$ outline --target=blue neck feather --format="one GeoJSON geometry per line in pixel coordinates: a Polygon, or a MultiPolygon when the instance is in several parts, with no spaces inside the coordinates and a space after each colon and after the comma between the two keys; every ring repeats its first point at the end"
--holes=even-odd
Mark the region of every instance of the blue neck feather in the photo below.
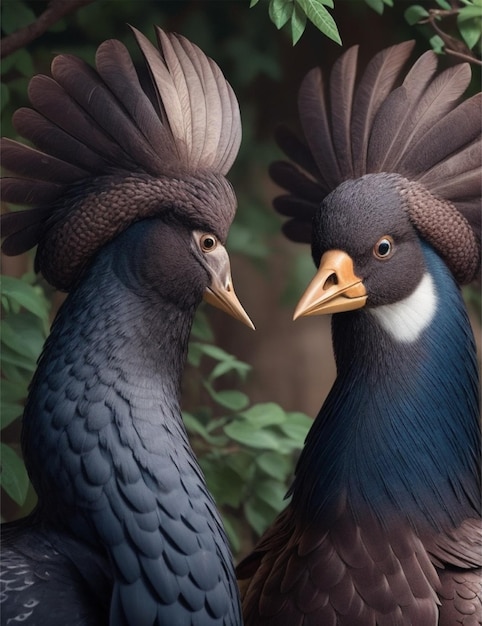
{"type": "Polygon", "coordinates": [[[383,524],[404,517],[416,528],[441,530],[458,524],[464,518],[478,515],[480,508],[479,460],[480,451],[478,375],[474,340],[460,290],[442,261],[428,246],[423,246],[426,265],[435,286],[437,302],[434,318],[416,341],[399,343],[368,309],[335,315],[333,319],[333,338],[338,376],[309,434],[299,462],[292,491],[294,505],[311,517],[315,516],[329,522],[342,501],[346,501],[357,517],[373,513],[383,524]]]}

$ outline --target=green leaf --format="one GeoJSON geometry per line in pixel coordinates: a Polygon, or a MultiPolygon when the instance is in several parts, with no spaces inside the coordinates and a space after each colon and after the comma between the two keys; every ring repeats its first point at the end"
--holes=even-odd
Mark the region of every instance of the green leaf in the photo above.
{"type": "Polygon", "coordinates": [[[8,402],[19,403],[25,399],[27,394],[27,385],[22,382],[17,381],[5,380],[2,379],[0,389],[2,401],[8,402]]]}
{"type": "Polygon", "coordinates": [[[8,2],[4,0],[2,4],[2,11],[1,15],[2,19],[2,29],[7,35],[12,33],[19,29],[27,26],[36,20],[35,14],[31,9],[27,7],[25,3],[20,0],[16,0],[15,2],[8,2]]]}
{"type": "Polygon", "coordinates": [[[15,57],[14,62],[14,67],[24,76],[30,78],[35,72],[35,70],[31,54],[28,53],[26,49],[22,48],[13,53],[15,57]]]}
{"type": "Polygon", "coordinates": [[[224,361],[234,359],[233,355],[229,354],[224,350],[215,345],[204,343],[196,343],[192,342],[192,346],[198,348],[202,354],[206,355],[216,360],[220,361],[224,361]]]}
{"type": "Polygon", "coordinates": [[[210,458],[204,457],[201,462],[202,469],[205,476],[208,487],[218,505],[228,505],[237,508],[241,505],[244,495],[244,480],[228,467],[224,467],[222,472],[219,471],[219,463],[215,460],[210,458]]]}
{"type": "Polygon", "coordinates": [[[183,410],[182,414],[183,420],[187,430],[192,433],[198,434],[205,439],[209,439],[209,435],[204,425],[192,414],[183,410]]]}
{"type": "Polygon", "coordinates": [[[457,20],[460,22],[468,19],[477,18],[482,19],[482,4],[478,5],[475,4],[464,7],[459,11],[457,20]]]}
{"type": "Polygon", "coordinates": [[[230,467],[245,483],[249,482],[253,477],[256,469],[255,456],[252,452],[239,451],[234,454],[226,455],[225,460],[226,465],[230,467]]]}
{"type": "Polygon", "coordinates": [[[210,325],[206,314],[204,310],[200,309],[199,308],[195,316],[191,332],[192,337],[202,341],[210,342],[214,341],[214,335],[210,325]]]}
{"type": "Polygon", "coordinates": [[[9,346],[4,345],[1,350],[2,362],[2,369],[5,373],[5,368],[11,365],[16,367],[21,368],[31,374],[35,368],[36,364],[36,359],[26,357],[13,350],[9,346]]]}
{"type": "Polygon", "coordinates": [[[55,33],[67,31],[67,23],[65,19],[60,19],[57,21],[49,27],[49,32],[55,33]]]}
{"type": "Polygon", "coordinates": [[[457,22],[460,33],[467,46],[471,49],[475,46],[481,37],[482,25],[482,1],[481,4],[471,4],[462,8],[457,17],[457,22]]]}
{"type": "Polygon", "coordinates": [[[279,437],[267,430],[254,430],[248,422],[235,421],[223,427],[225,434],[235,441],[244,445],[250,448],[270,450],[278,450],[279,446],[279,437]]]}
{"type": "Polygon", "coordinates": [[[260,0],[250,0],[250,3],[249,8],[251,8],[255,6],[259,1],[260,0]]]}
{"type": "Polygon", "coordinates": [[[250,422],[253,428],[260,429],[272,425],[278,425],[284,423],[287,418],[285,411],[278,405],[274,403],[263,403],[254,405],[247,410],[243,411],[241,415],[249,422],[250,422]]]}
{"type": "Polygon", "coordinates": [[[294,0],[270,0],[269,9],[269,14],[270,18],[277,28],[280,29],[289,21],[293,13],[294,5],[294,0]]]}
{"type": "Polygon", "coordinates": [[[6,379],[11,380],[22,382],[26,387],[32,376],[32,370],[29,368],[27,372],[13,364],[7,362],[2,352],[2,358],[1,367],[2,373],[6,379]]]}
{"type": "Polygon", "coordinates": [[[4,111],[3,110],[9,102],[10,98],[10,92],[8,87],[3,81],[0,85],[0,110],[4,111]]]}
{"type": "MultiPolygon", "coordinates": [[[[224,436],[217,436],[210,433],[208,429],[200,420],[197,416],[188,412],[182,412],[183,420],[187,430],[190,435],[197,435],[199,436],[212,446],[217,447],[224,446],[227,442],[227,438],[224,436]]],[[[224,424],[224,420],[217,420],[222,424],[224,424]]]]}
{"type": "Polygon", "coordinates": [[[199,346],[196,342],[191,341],[189,344],[188,349],[187,362],[194,367],[199,367],[201,362],[202,356],[202,352],[199,346]]]}
{"type": "Polygon", "coordinates": [[[383,0],[365,0],[366,4],[376,12],[381,15],[383,14],[384,7],[384,3],[383,0]]]}
{"type": "Polygon", "coordinates": [[[14,421],[22,416],[23,407],[18,404],[7,403],[2,397],[2,402],[0,416],[0,428],[3,429],[10,425],[14,421]]]}
{"type": "Polygon", "coordinates": [[[482,23],[480,18],[463,19],[465,21],[458,21],[458,27],[461,35],[468,48],[471,49],[477,44],[481,37],[481,29],[482,23]]]}
{"type": "Polygon", "coordinates": [[[329,13],[320,0],[296,0],[307,16],[320,31],[335,42],[341,45],[341,39],[335,22],[333,18],[329,13]]]}
{"type": "MultiPolygon", "coordinates": [[[[1,429],[6,427],[22,415],[23,411],[23,401],[27,395],[28,380],[25,378],[20,382],[6,379],[2,379],[1,384],[1,408],[0,415],[1,429]]],[[[8,366],[6,370],[2,362],[2,372],[5,377],[8,372],[8,366]]]]}
{"type": "Polygon", "coordinates": [[[414,25],[418,23],[425,18],[430,17],[428,11],[423,7],[419,5],[413,5],[408,7],[404,14],[405,19],[409,25],[414,25]]]}
{"type": "Polygon", "coordinates": [[[291,474],[294,469],[292,459],[288,457],[275,452],[268,451],[256,456],[256,463],[261,470],[267,475],[273,478],[285,480],[291,474]]]}
{"type": "Polygon", "coordinates": [[[44,338],[40,335],[40,341],[36,341],[38,334],[37,329],[33,328],[27,324],[24,329],[25,332],[19,332],[18,327],[23,325],[18,323],[21,321],[19,317],[15,317],[10,321],[17,326],[17,331],[12,327],[11,323],[6,320],[1,320],[0,325],[0,332],[2,344],[9,347],[17,353],[30,359],[35,363],[40,353],[44,338]]]}
{"type": "Polygon", "coordinates": [[[205,380],[204,385],[208,391],[213,400],[222,406],[233,411],[240,411],[246,407],[249,403],[249,399],[247,395],[237,390],[227,390],[217,391],[205,380]]]}
{"type": "Polygon", "coordinates": [[[254,486],[257,497],[278,512],[284,507],[284,500],[286,493],[286,487],[280,482],[273,480],[268,480],[264,481],[255,482],[254,486]]]}
{"type": "Polygon", "coordinates": [[[1,461],[0,482],[1,486],[5,491],[17,504],[22,505],[25,501],[29,484],[28,476],[22,460],[11,447],[1,442],[0,452],[1,454],[1,461]]]}
{"type": "Polygon", "coordinates": [[[220,363],[214,367],[209,376],[209,380],[212,381],[230,372],[235,371],[240,377],[243,381],[245,379],[248,372],[252,369],[250,365],[239,361],[233,358],[232,360],[220,363]]]}
{"type": "Polygon", "coordinates": [[[431,37],[429,41],[432,48],[437,54],[443,54],[444,52],[444,47],[445,45],[443,41],[439,35],[433,35],[435,36],[431,37]]]}
{"type": "Polygon", "coordinates": [[[49,314],[49,305],[47,300],[39,288],[28,284],[24,279],[20,279],[9,276],[2,276],[1,281],[1,285],[2,295],[10,300],[15,302],[43,320],[47,319],[49,314]]]}
{"type": "Polygon", "coordinates": [[[302,447],[307,434],[312,424],[312,419],[301,413],[296,412],[287,414],[287,421],[283,424],[280,425],[281,430],[294,442],[298,444],[300,448],[302,447]]]}
{"type": "Polygon", "coordinates": [[[291,21],[291,29],[293,47],[298,42],[302,35],[306,27],[307,19],[306,13],[296,4],[293,11],[291,21]]]}
{"type": "Polygon", "coordinates": [[[272,522],[276,514],[272,507],[269,506],[265,503],[256,498],[254,498],[246,501],[243,508],[245,516],[251,526],[258,535],[262,535],[264,531],[272,522]]]}
{"type": "MultiPolygon", "coordinates": [[[[233,521],[235,522],[238,520],[231,520],[228,515],[223,515],[223,523],[226,534],[230,542],[233,553],[236,554],[240,551],[241,547],[240,539],[241,533],[241,528],[237,528],[233,525],[233,521]]],[[[252,2],[256,2],[259,0],[252,0],[252,2]]]]}

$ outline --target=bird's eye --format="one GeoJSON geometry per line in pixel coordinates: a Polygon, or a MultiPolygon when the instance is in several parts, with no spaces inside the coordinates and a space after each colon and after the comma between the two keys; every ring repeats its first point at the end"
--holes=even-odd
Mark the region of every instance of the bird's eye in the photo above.
{"type": "Polygon", "coordinates": [[[374,247],[374,255],[379,259],[386,259],[392,256],[394,249],[394,243],[392,238],[388,236],[384,236],[378,241],[374,247]]]}
{"type": "Polygon", "coordinates": [[[214,250],[217,246],[218,240],[217,242],[217,238],[213,235],[209,234],[205,234],[201,236],[200,242],[201,248],[203,252],[210,252],[214,250]]]}

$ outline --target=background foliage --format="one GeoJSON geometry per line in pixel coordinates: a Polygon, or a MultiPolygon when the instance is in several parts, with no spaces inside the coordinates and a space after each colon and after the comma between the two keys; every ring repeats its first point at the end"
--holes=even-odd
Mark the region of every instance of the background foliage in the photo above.
{"type": "MultiPolygon", "coordinates": [[[[266,175],[270,161],[281,157],[272,139],[275,123],[296,117],[296,89],[306,69],[323,60],[329,63],[340,53],[340,46],[364,40],[368,54],[408,37],[417,37],[419,50],[431,45],[437,52],[474,61],[480,58],[482,0],[435,0],[417,4],[395,0],[237,0],[221,2],[194,0],[125,2],[108,0],[80,0],[78,10],[55,21],[45,33],[2,59],[1,99],[3,135],[16,137],[10,121],[14,109],[25,105],[29,77],[38,72],[47,73],[53,52],[73,52],[92,63],[97,45],[109,36],[130,41],[126,22],[151,35],[153,23],[185,34],[218,62],[239,97],[243,123],[243,144],[230,177],[238,196],[239,210],[227,243],[231,256],[249,260],[256,272],[264,272],[268,284],[278,278],[279,264],[272,259],[278,253],[284,263],[283,287],[280,304],[292,305],[308,281],[313,267],[308,253],[279,245],[279,221],[270,208],[271,189],[266,175]]],[[[210,488],[221,510],[236,555],[257,538],[282,507],[298,453],[312,420],[299,411],[286,410],[266,395],[261,403],[253,400],[252,382],[257,377],[248,363],[232,354],[229,345],[239,347],[234,336],[247,337],[241,330],[202,308],[194,324],[184,385],[184,420],[210,488]]],[[[27,388],[53,315],[61,300],[31,269],[31,257],[17,262],[5,261],[2,282],[1,358],[2,432],[1,456],[2,517],[9,520],[27,513],[36,502],[21,457],[19,440],[21,412],[27,388]]],[[[3,0],[1,7],[2,35],[7,38],[36,22],[40,14],[61,2],[3,0]]],[[[133,56],[139,60],[134,46],[130,46],[133,56]]]]}

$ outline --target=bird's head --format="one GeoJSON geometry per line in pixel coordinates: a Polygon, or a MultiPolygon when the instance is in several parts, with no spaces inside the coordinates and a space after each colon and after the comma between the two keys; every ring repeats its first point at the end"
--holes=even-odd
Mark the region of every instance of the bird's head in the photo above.
{"type": "Polygon", "coordinates": [[[202,298],[206,301],[254,329],[252,322],[239,301],[234,290],[228,253],[221,240],[220,235],[213,230],[201,229],[176,219],[163,217],[142,220],[132,225],[110,243],[113,249],[112,258],[112,267],[117,276],[129,289],[147,291],[158,295],[164,301],[173,303],[178,309],[192,309],[198,306],[202,298]]]}
{"type": "Polygon", "coordinates": [[[403,189],[409,183],[396,175],[378,174],[368,174],[358,179],[345,181],[326,197],[314,218],[312,228],[312,255],[318,271],[297,306],[295,317],[341,312],[364,307],[374,307],[395,303],[411,295],[422,279],[426,271],[420,238],[407,210],[403,189]]]}
{"type": "Polygon", "coordinates": [[[427,272],[422,247],[426,242],[435,250],[460,284],[470,283],[480,271],[481,124],[479,93],[461,102],[461,97],[470,82],[470,67],[461,63],[436,75],[437,59],[432,51],[424,53],[403,76],[404,68],[413,47],[413,42],[404,42],[377,53],[363,71],[359,72],[356,46],[346,51],[335,63],[328,78],[320,68],[311,69],[302,82],[298,97],[299,115],[305,138],[301,139],[286,129],[279,129],[278,144],[293,161],[272,163],[271,176],[288,193],[275,199],[274,206],[279,213],[290,218],[283,226],[284,233],[294,241],[311,243],[314,261],[320,269],[298,305],[295,316],[337,312],[392,304],[410,296],[427,272]]]}
{"type": "Polygon", "coordinates": [[[187,279],[207,293],[207,299],[252,326],[233,291],[227,253],[223,246],[236,210],[236,196],[226,176],[238,152],[241,139],[240,113],[236,97],[215,62],[184,37],[165,33],[156,27],[157,48],[136,29],[132,29],[145,60],[148,76],[136,69],[124,44],[115,40],[106,41],[97,49],[95,69],[71,55],[59,55],[52,61],[51,76],[35,76],[28,85],[32,108],[18,109],[13,118],[18,133],[33,142],[35,149],[5,138],[2,142],[2,165],[14,175],[2,179],[3,200],[34,207],[2,216],[3,252],[14,256],[37,246],[35,266],[53,286],[68,292],[76,285],[97,253],[128,230],[129,245],[142,235],[150,251],[143,263],[145,272],[164,278],[173,291],[187,279]]]}

